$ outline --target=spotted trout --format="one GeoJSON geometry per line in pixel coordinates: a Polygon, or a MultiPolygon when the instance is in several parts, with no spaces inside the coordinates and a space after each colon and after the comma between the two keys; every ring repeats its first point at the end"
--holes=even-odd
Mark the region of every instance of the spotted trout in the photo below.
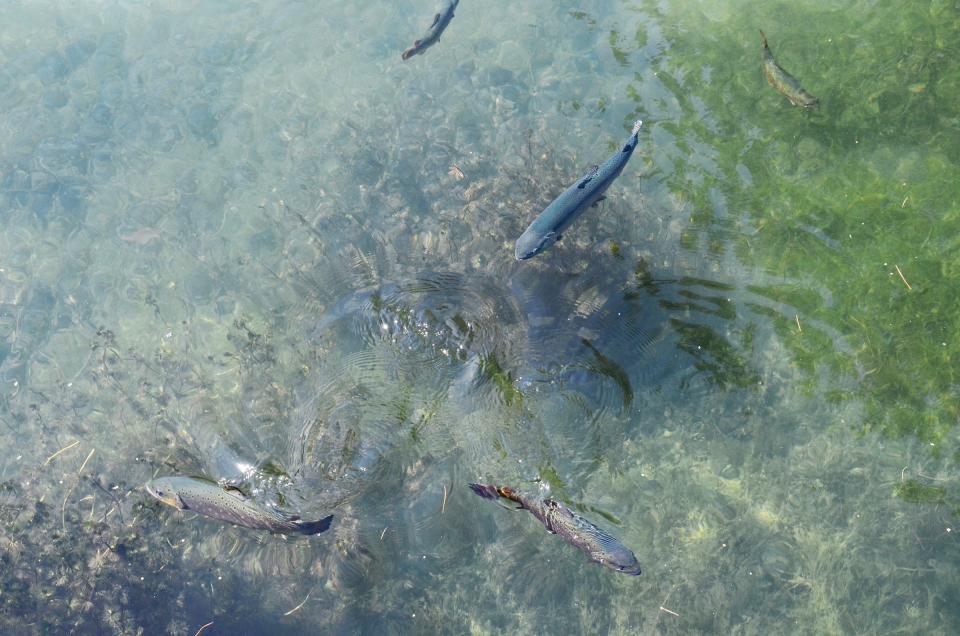
{"type": "Polygon", "coordinates": [[[774,58],[769,48],[765,35],[761,29],[760,33],[762,45],[762,65],[765,76],[770,85],[785,96],[794,106],[813,107],[818,105],[819,100],[804,89],[799,82],[779,65],[774,58]]]}
{"type": "Polygon", "coordinates": [[[592,560],[613,570],[634,576],[641,575],[641,568],[633,552],[626,547],[615,538],[553,499],[527,496],[507,487],[470,483],[469,487],[479,496],[489,499],[503,498],[517,503],[519,509],[525,509],[535,516],[546,528],[549,533],[557,535],[567,542],[589,554],[592,560]]]}
{"type": "Polygon", "coordinates": [[[213,482],[191,477],[174,476],[154,479],[145,485],[147,492],[162,502],[181,510],[188,510],[206,516],[247,528],[267,530],[272,533],[313,535],[322,533],[330,527],[333,514],[316,521],[304,521],[297,515],[260,507],[235,488],[223,487],[213,482]]]}
{"type": "Polygon", "coordinates": [[[432,23],[422,38],[415,41],[413,45],[402,53],[402,59],[406,60],[415,55],[424,53],[425,50],[434,44],[439,41],[440,37],[451,21],[454,16],[454,11],[460,0],[450,0],[444,10],[435,14],[432,23]]]}
{"type": "Polygon", "coordinates": [[[638,143],[638,134],[643,122],[638,119],[633,126],[631,136],[621,149],[600,166],[594,166],[586,175],[569,187],[543,210],[516,241],[515,256],[517,260],[526,260],[544,251],[562,238],[562,232],[580,216],[584,211],[604,198],[603,193],[621,173],[632,155],[638,143]]]}

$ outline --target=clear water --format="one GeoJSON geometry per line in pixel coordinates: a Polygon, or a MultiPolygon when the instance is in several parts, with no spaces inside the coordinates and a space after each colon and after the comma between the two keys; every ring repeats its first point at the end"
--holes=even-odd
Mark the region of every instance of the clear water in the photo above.
{"type": "Polygon", "coordinates": [[[5,633],[197,633],[289,633],[955,633],[960,632],[957,342],[960,205],[960,8],[953,2],[664,0],[580,3],[463,1],[440,44],[404,63],[398,54],[427,28],[435,2],[12,3],[0,10],[0,437],[0,622],[5,633]],[[157,474],[200,474],[236,482],[258,497],[311,517],[334,513],[334,527],[318,537],[284,539],[177,512],[152,501],[141,485],[157,474]],[[478,499],[465,486],[471,480],[545,490],[620,537],[645,567],[636,579],[605,570],[545,531],[533,518],[478,499]],[[638,151],[601,206],[585,214],[559,245],[528,263],[513,261],[513,241],[543,205],[625,139],[635,117],[646,121],[638,151]],[[760,27],[781,64],[822,101],[817,110],[796,109],[764,81],[760,68],[760,27]]]}

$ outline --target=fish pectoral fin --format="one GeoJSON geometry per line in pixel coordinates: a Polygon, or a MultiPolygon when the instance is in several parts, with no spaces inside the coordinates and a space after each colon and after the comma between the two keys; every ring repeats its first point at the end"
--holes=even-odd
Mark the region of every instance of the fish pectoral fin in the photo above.
{"type": "Polygon", "coordinates": [[[184,500],[180,497],[179,493],[174,495],[175,501],[175,507],[180,510],[189,510],[189,508],[184,500]]]}
{"type": "Polygon", "coordinates": [[[293,513],[281,510],[271,505],[268,508],[269,512],[277,519],[283,522],[288,522],[293,523],[301,521],[301,517],[298,513],[293,513]]]}
{"type": "Polygon", "coordinates": [[[430,26],[430,28],[432,28],[438,23],[441,16],[441,14],[440,13],[436,13],[434,17],[433,21],[430,26]]]}
{"type": "Polygon", "coordinates": [[[604,201],[606,198],[606,196],[602,195],[594,201],[591,205],[590,207],[596,207],[598,206],[600,202],[604,201]]]}

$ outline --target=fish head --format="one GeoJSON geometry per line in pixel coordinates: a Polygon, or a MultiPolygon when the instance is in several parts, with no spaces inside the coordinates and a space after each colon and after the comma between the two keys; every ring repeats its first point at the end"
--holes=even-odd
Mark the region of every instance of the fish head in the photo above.
{"type": "Polygon", "coordinates": [[[406,60],[410,58],[415,55],[422,53],[424,49],[421,46],[421,40],[416,40],[412,46],[404,51],[401,56],[402,60],[406,60]]]}
{"type": "Polygon", "coordinates": [[[525,260],[531,258],[544,251],[558,241],[559,237],[559,233],[552,231],[541,233],[535,231],[531,232],[532,228],[528,228],[517,241],[515,247],[515,256],[517,260],[525,260]]]}
{"type": "Polygon", "coordinates": [[[612,570],[633,576],[641,575],[641,567],[633,552],[618,540],[595,527],[589,526],[583,534],[588,538],[588,551],[594,561],[612,570]]]}
{"type": "Polygon", "coordinates": [[[603,566],[616,571],[633,576],[637,576],[641,574],[641,567],[634,554],[629,550],[625,548],[613,550],[607,550],[593,555],[594,559],[603,566]]]}
{"type": "Polygon", "coordinates": [[[174,507],[181,510],[187,507],[180,497],[172,478],[158,478],[146,483],[145,488],[149,494],[163,503],[174,507]]]}

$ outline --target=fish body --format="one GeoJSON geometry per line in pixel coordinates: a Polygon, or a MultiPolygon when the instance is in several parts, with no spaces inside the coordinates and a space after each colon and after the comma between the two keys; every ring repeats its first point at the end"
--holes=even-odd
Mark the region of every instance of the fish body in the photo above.
{"type": "Polygon", "coordinates": [[[549,533],[557,535],[570,544],[588,553],[592,560],[613,570],[634,576],[641,575],[641,568],[633,552],[626,547],[615,538],[553,499],[527,496],[507,487],[471,483],[469,486],[475,494],[488,499],[504,498],[519,504],[519,508],[525,509],[535,516],[546,528],[549,533]]]}
{"type": "Polygon", "coordinates": [[[333,516],[328,516],[316,521],[304,521],[296,515],[267,509],[257,505],[235,488],[225,488],[213,482],[191,477],[174,476],[154,479],[145,485],[147,492],[162,502],[182,510],[190,510],[206,516],[247,528],[267,530],[272,533],[313,535],[322,533],[330,527],[333,516]]]}
{"type": "Polygon", "coordinates": [[[562,237],[562,232],[585,211],[603,198],[603,193],[621,173],[632,155],[638,143],[638,134],[643,122],[639,120],[634,123],[631,135],[625,145],[602,165],[596,166],[580,179],[569,187],[543,210],[517,240],[515,247],[515,256],[517,260],[526,260],[547,249],[562,237]]]}
{"type": "Polygon", "coordinates": [[[764,32],[760,31],[762,46],[762,64],[764,73],[768,83],[785,96],[794,106],[813,107],[818,105],[819,99],[807,92],[795,78],[777,64],[770,50],[764,32]]]}
{"type": "Polygon", "coordinates": [[[422,38],[415,41],[413,45],[402,53],[402,59],[406,60],[415,55],[421,54],[428,48],[439,41],[440,37],[453,18],[455,9],[460,0],[450,0],[444,10],[435,15],[432,23],[422,38]]]}

